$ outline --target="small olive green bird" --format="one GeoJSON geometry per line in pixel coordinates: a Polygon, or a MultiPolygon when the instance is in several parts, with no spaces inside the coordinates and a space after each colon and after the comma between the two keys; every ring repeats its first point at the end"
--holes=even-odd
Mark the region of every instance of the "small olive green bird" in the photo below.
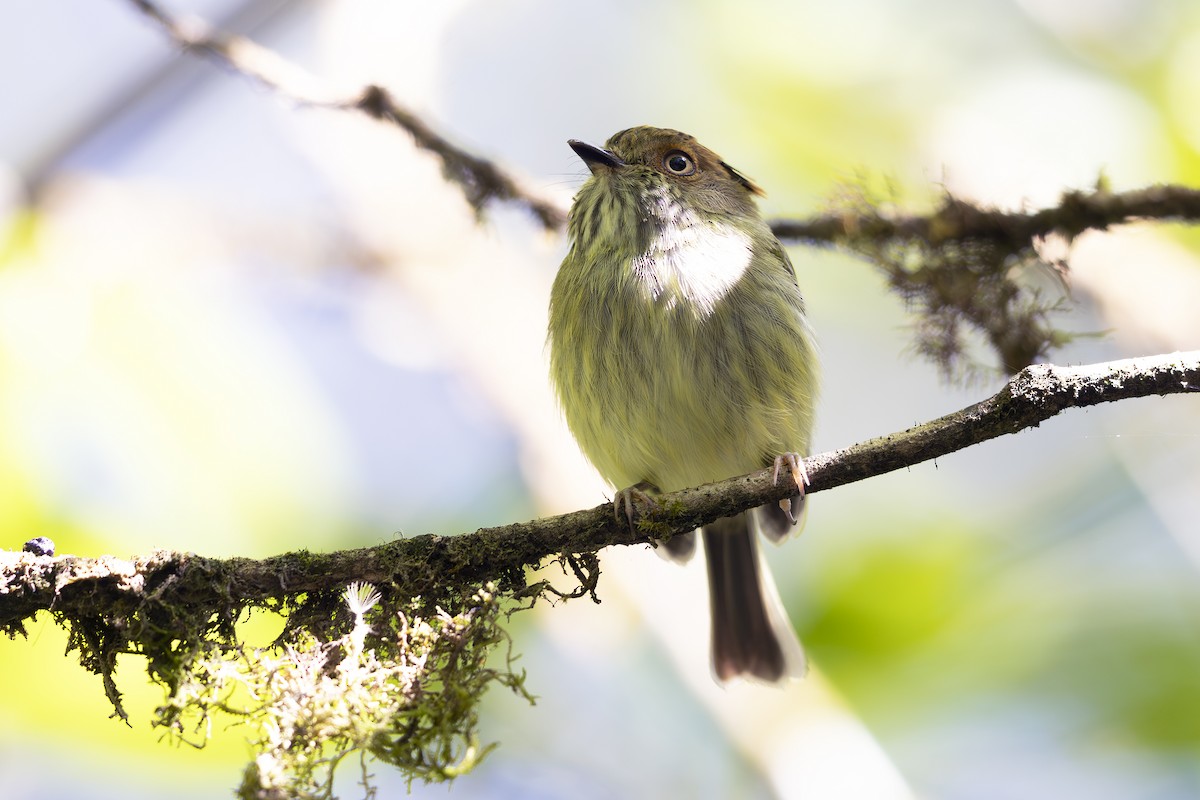
{"type": "MultiPolygon", "coordinates": [[[[790,259],[756,208],[760,188],[690,136],[670,129],[636,126],[613,135],[602,148],[572,139],[569,143],[592,173],[575,197],[569,220],[570,248],[554,281],[548,314],[551,375],[569,426],[585,455],[619,492],[613,504],[633,518],[633,499],[653,503],[647,492],[681,490],[771,466],[787,464],[803,501],[803,469],[800,455],[808,452],[817,386],[817,354],[790,259]]],[[[713,669],[720,682],[739,676],[773,682],[805,673],[805,657],[757,548],[755,530],[780,542],[796,523],[789,501],[720,520],[702,528],[710,588],[713,669]]],[[[667,553],[683,561],[694,548],[694,533],[668,541],[667,553]]]]}

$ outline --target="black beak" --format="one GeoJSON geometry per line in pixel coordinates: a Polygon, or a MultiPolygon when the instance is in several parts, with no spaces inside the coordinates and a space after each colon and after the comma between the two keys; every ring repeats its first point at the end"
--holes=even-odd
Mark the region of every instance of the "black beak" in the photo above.
{"type": "Polygon", "coordinates": [[[626,162],[610,151],[603,149],[575,139],[571,139],[567,143],[583,161],[594,174],[599,166],[611,169],[625,166],[626,162]]]}

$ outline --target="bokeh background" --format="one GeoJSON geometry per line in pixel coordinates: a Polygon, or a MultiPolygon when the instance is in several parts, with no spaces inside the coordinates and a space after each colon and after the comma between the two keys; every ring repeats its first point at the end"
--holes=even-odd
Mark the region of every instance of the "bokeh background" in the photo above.
{"type": "MultiPolygon", "coordinates": [[[[402,132],[351,114],[299,108],[234,73],[176,50],[127,0],[5,3],[0,17],[0,547],[48,534],[62,553],[128,555],[161,546],[219,556],[372,545],[403,533],[450,533],[596,505],[608,496],[567,435],[545,379],[545,303],[565,243],[516,210],[494,206],[481,222],[402,132]]],[[[1196,798],[1200,788],[1200,405],[1179,395],[1094,408],[929,464],[813,497],[805,534],[769,554],[784,598],[810,652],[814,674],[784,691],[714,687],[708,672],[703,569],[677,569],[640,548],[605,552],[600,606],[582,600],[517,616],[511,629],[537,705],[494,691],[486,703],[482,735],[503,745],[449,793],[462,798],[1196,798]]],[[[1003,208],[1037,207],[1106,176],[1116,190],[1169,181],[1200,185],[1200,6],[1190,0],[893,0],[609,3],[198,0],[168,4],[250,36],[346,92],[377,81],[457,142],[525,174],[532,188],[567,199],[586,173],[564,140],[598,141],[631,124],[657,124],[692,132],[767,189],[766,212],[797,217],[830,209],[865,186],[908,211],[927,209],[942,189],[1003,208]]],[[[0,784],[5,798],[228,797],[247,754],[241,730],[222,728],[204,752],[162,743],[146,721],[160,698],[133,657],[117,673],[134,725],[113,721],[98,679],[63,657],[64,636],[42,620],[27,639],[0,643],[0,784]]],[[[835,251],[791,248],[821,342],[826,376],[815,448],[829,450],[929,419],[991,394],[999,379],[952,387],[909,352],[909,318],[868,265],[835,251]]],[[[1200,347],[1200,234],[1183,226],[1141,225],[1082,236],[1072,252],[1074,310],[1059,319],[1066,329],[1098,333],[1055,354],[1056,362],[1094,361],[1200,347]]],[[[380,768],[381,797],[403,795],[402,777],[380,768]]],[[[446,788],[415,786],[414,797],[444,796],[446,788]]],[[[351,767],[340,790],[357,796],[351,767]]]]}

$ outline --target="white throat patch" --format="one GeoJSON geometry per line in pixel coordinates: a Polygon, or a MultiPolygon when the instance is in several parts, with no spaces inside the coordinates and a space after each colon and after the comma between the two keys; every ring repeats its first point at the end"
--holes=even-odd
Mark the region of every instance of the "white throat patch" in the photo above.
{"type": "Polygon", "coordinates": [[[687,303],[698,318],[710,315],[718,303],[740,279],[752,260],[752,243],[750,237],[731,224],[720,220],[705,220],[680,204],[663,188],[654,193],[648,213],[657,223],[658,231],[651,239],[648,250],[633,260],[633,272],[654,301],[662,299],[669,310],[679,302],[687,303]]]}

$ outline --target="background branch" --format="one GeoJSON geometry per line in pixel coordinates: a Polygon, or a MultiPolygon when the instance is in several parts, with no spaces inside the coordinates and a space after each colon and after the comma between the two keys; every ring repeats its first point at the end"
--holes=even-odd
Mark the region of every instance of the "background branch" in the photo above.
{"type": "MultiPolygon", "coordinates": [[[[417,145],[441,158],[447,179],[459,185],[477,212],[493,201],[514,203],[529,210],[547,230],[563,230],[567,211],[560,203],[529,188],[525,181],[497,164],[457,146],[377,84],[368,85],[352,93],[341,92],[271,50],[244,37],[222,32],[195,16],[175,17],[153,0],[129,0],[141,12],[158,24],[180,48],[212,58],[296,104],[322,108],[360,112],[395,125],[410,134],[417,145]]],[[[1140,219],[1200,220],[1200,191],[1168,184],[1115,194],[1104,189],[1066,192],[1057,206],[1032,212],[1009,212],[984,208],[949,196],[933,214],[888,216],[871,209],[824,214],[805,219],[775,219],[770,226],[782,240],[847,244],[852,242],[918,239],[935,246],[950,241],[982,239],[1020,248],[1037,238],[1057,232],[1071,238],[1088,229],[1102,229],[1140,219]]]]}
{"type": "Polygon", "coordinates": [[[1064,193],[1058,205],[1037,211],[1011,212],[982,208],[966,201],[948,196],[933,214],[886,216],[873,209],[851,213],[835,212],[802,220],[777,219],[771,222],[773,231],[784,241],[844,243],[866,240],[877,241],[918,239],[934,246],[947,242],[972,239],[993,241],[1005,245],[1011,250],[1027,247],[1036,239],[1056,233],[1072,239],[1088,229],[1104,230],[1112,226],[1144,219],[1200,221],[1200,190],[1179,186],[1163,185],[1123,192],[1112,192],[1102,188],[1091,191],[1069,191],[1064,193]]]}
{"type": "Polygon", "coordinates": [[[547,230],[559,230],[565,225],[566,211],[558,202],[537,194],[512,173],[453,144],[410,110],[398,103],[385,88],[369,84],[356,93],[347,95],[326,84],[297,65],[247,38],[219,31],[197,17],[176,18],[152,0],[130,0],[135,7],[159,25],[178,46],[185,50],[210,57],[296,104],[321,108],[358,111],[401,128],[411,136],[418,147],[434,154],[441,160],[446,178],[459,186],[478,214],[492,201],[512,202],[530,211],[547,230]]]}
{"type": "MultiPolygon", "coordinates": [[[[560,554],[588,554],[610,545],[638,544],[694,529],[715,519],[788,496],[792,490],[787,484],[772,485],[770,469],[755,473],[662,496],[661,508],[632,531],[615,517],[610,504],[558,516],[452,536],[421,535],[367,548],[323,554],[291,553],[265,559],[221,559],[164,551],[133,559],[36,556],[30,553],[4,553],[0,562],[0,627],[12,634],[23,631],[23,623],[41,609],[61,614],[124,615],[167,596],[182,601],[198,615],[225,614],[232,605],[265,602],[308,592],[336,592],[352,581],[367,581],[411,597],[455,591],[495,581],[502,590],[519,591],[524,585],[524,568],[560,554]]],[[[1035,366],[1022,371],[993,396],[977,404],[913,428],[805,459],[812,493],[915,465],[1003,435],[1031,428],[1069,408],[1079,408],[1131,398],[1200,391],[1200,350],[1077,367],[1035,366]]]]}

